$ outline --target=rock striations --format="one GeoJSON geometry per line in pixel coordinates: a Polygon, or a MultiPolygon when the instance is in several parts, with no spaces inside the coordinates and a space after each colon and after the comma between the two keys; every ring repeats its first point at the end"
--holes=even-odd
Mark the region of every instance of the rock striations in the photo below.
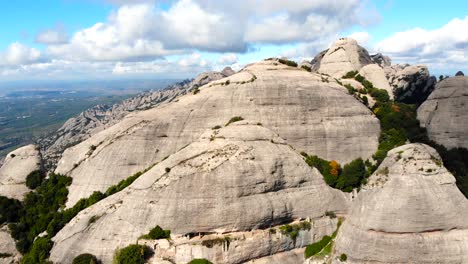
{"type": "Polygon", "coordinates": [[[392,150],[376,172],[369,179],[368,185],[364,186],[351,206],[350,213],[341,228],[336,239],[335,250],[338,257],[343,253],[347,254],[348,263],[468,263],[468,201],[458,189],[455,184],[455,178],[444,167],[438,153],[427,145],[419,144],[409,144],[392,150]]]}
{"type": "Polygon", "coordinates": [[[250,65],[240,72],[230,77],[213,82],[188,95],[179,98],[171,103],[148,110],[129,115],[119,123],[95,135],[89,139],[65,151],[55,172],[69,175],[74,179],[69,189],[68,207],[82,198],[91,195],[93,191],[104,191],[109,187],[171,154],[195,140],[207,129],[226,124],[232,117],[239,116],[247,120],[260,123],[276,132],[297,150],[315,154],[330,160],[334,159],[343,164],[359,157],[368,159],[377,148],[380,129],[378,119],[374,117],[371,111],[350,95],[344,87],[333,82],[323,82],[319,75],[271,61],[265,61],[250,65]]]}
{"type": "Polygon", "coordinates": [[[421,105],[418,110],[418,118],[421,122],[421,126],[426,127],[430,139],[449,148],[458,148],[456,147],[468,148],[468,77],[462,76],[456,76],[444,80],[439,83],[433,93],[429,96],[428,100],[421,105]]]}
{"type": "Polygon", "coordinates": [[[235,73],[229,66],[221,72],[205,72],[199,75],[193,80],[186,80],[169,86],[162,90],[147,92],[125,100],[120,103],[111,106],[107,105],[98,105],[83,112],[76,117],[69,119],[57,132],[40,139],[40,143],[46,164],[49,169],[54,169],[64,150],[85,140],[95,134],[119,122],[127,115],[133,112],[145,110],[155,107],[163,103],[167,103],[172,101],[177,97],[185,94],[194,88],[202,86],[212,81],[227,77],[235,73]]]}
{"type": "Polygon", "coordinates": [[[0,169],[0,196],[4,196],[20,200],[23,200],[25,194],[31,190],[25,185],[26,181],[26,177],[32,172],[41,169],[41,156],[38,149],[35,145],[29,145],[17,149],[8,154],[3,165],[0,169]]]}
{"type": "Polygon", "coordinates": [[[55,262],[68,263],[75,256],[86,252],[94,254],[107,263],[111,260],[115,249],[133,243],[141,236],[157,225],[170,229],[175,234],[185,234],[203,232],[215,232],[220,233],[265,228],[295,219],[316,218],[324,216],[327,211],[346,213],[347,201],[343,193],[327,186],[319,172],[305,164],[302,157],[273,132],[259,125],[250,125],[245,122],[231,124],[225,128],[210,130],[203,134],[200,140],[187,146],[158,164],[144,174],[126,189],[108,198],[81,212],[54,237],[55,244],[50,259],[55,262]]]}

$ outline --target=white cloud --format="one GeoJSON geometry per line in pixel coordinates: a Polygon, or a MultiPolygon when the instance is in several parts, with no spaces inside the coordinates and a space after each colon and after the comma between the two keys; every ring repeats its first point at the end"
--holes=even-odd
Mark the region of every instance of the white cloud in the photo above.
{"type": "Polygon", "coordinates": [[[355,32],[347,36],[354,39],[360,44],[358,45],[365,46],[371,39],[371,37],[369,33],[367,32],[355,32]]]}
{"type": "Polygon", "coordinates": [[[37,49],[28,47],[18,42],[15,42],[8,46],[7,51],[0,55],[0,65],[19,65],[28,64],[39,61],[41,56],[41,52],[37,49]]]}
{"type": "Polygon", "coordinates": [[[468,63],[468,16],[462,19],[456,18],[450,21],[439,29],[432,30],[428,30],[420,28],[416,28],[402,32],[398,32],[376,44],[375,50],[390,55],[396,62],[406,60],[405,62],[420,63],[428,64],[436,69],[451,68],[451,69],[462,68],[466,69],[466,63],[468,63]]]}
{"type": "Polygon", "coordinates": [[[236,54],[232,53],[228,53],[219,57],[218,62],[218,64],[222,65],[226,65],[227,66],[232,65],[238,62],[238,58],[236,54]]]}
{"type": "Polygon", "coordinates": [[[35,41],[38,43],[46,44],[50,45],[59,44],[63,44],[67,42],[68,38],[66,33],[63,27],[57,26],[56,28],[52,29],[44,30],[40,32],[36,35],[35,41]]]}

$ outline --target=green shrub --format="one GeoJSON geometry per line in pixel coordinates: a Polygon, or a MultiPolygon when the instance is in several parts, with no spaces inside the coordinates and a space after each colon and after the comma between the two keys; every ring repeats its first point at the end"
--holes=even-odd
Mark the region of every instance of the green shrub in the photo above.
{"type": "Polygon", "coordinates": [[[187,264],[211,264],[213,263],[205,259],[194,259],[187,264]]]}
{"type": "Polygon", "coordinates": [[[227,126],[232,123],[244,120],[243,118],[239,116],[234,116],[236,117],[233,117],[227,122],[225,126],[227,126]]]}
{"type": "Polygon", "coordinates": [[[45,175],[42,171],[38,170],[36,170],[27,175],[26,180],[26,186],[30,189],[35,189],[40,186],[45,177],[45,175]]]}
{"type": "Polygon", "coordinates": [[[158,224],[157,226],[150,230],[151,231],[147,234],[142,236],[141,238],[148,239],[154,239],[152,240],[161,239],[170,239],[170,235],[171,231],[169,230],[163,230],[158,224]]]}
{"type": "Polygon", "coordinates": [[[219,125],[214,126],[212,129],[214,130],[219,129],[222,127],[219,125]]]}
{"type": "Polygon", "coordinates": [[[42,237],[36,239],[33,244],[30,251],[26,254],[24,256],[21,261],[22,264],[29,264],[48,263],[47,258],[49,257],[49,253],[53,246],[53,243],[49,237],[42,237]]]}
{"type": "Polygon", "coordinates": [[[134,244],[126,247],[117,251],[114,258],[114,263],[117,264],[144,264],[146,260],[150,257],[151,257],[152,253],[151,249],[148,246],[144,245],[140,245],[134,244]]]}
{"type": "Polygon", "coordinates": [[[305,257],[306,259],[311,257],[322,251],[322,249],[330,243],[332,238],[329,236],[324,236],[321,240],[317,242],[307,246],[305,250],[305,257]]]}
{"type": "Polygon", "coordinates": [[[313,71],[312,70],[309,66],[305,65],[302,65],[301,68],[309,72],[313,71]]]}
{"type": "Polygon", "coordinates": [[[342,172],[337,181],[336,188],[347,191],[352,191],[352,189],[360,186],[363,179],[367,178],[367,171],[364,162],[361,158],[354,160],[344,166],[342,172]]]}
{"type": "Polygon", "coordinates": [[[2,196],[0,196],[0,225],[4,224],[5,223],[17,222],[23,214],[24,213],[24,209],[22,203],[18,200],[9,198],[2,196]]]}
{"type": "Polygon", "coordinates": [[[284,59],[279,59],[278,61],[283,64],[287,65],[291,67],[296,67],[299,65],[295,62],[290,60],[284,59]]]}
{"type": "Polygon", "coordinates": [[[74,258],[72,264],[98,264],[99,262],[96,256],[93,255],[88,253],[83,253],[85,254],[81,254],[74,258]]]}
{"type": "Polygon", "coordinates": [[[358,73],[357,71],[351,71],[347,73],[341,78],[346,79],[350,79],[355,77],[358,73]]]}
{"type": "Polygon", "coordinates": [[[347,255],[343,253],[343,254],[340,255],[340,261],[342,262],[346,262],[347,260],[347,255]]]}

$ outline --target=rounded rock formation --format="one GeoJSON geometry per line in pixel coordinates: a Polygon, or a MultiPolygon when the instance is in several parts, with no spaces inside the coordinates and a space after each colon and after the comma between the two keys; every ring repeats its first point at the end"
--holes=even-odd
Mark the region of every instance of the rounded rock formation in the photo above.
{"type": "Polygon", "coordinates": [[[241,117],[246,120],[261,124],[277,133],[296,149],[328,159],[345,163],[360,157],[367,160],[376,151],[380,132],[379,122],[369,109],[350,95],[346,88],[330,80],[325,81],[322,76],[272,61],[263,61],[249,66],[234,75],[208,84],[170,103],[145,111],[130,114],[119,123],[66,150],[56,169],[57,173],[66,174],[74,178],[69,190],[67,206],[71,206],[81,198],[88,197],[95,191],[104,191],[109,187],[171,154],[196,140],[206,130],[218,126],[224,126],[232,117],[241,117]]]}
{"type": "Polygon", "coordinates": [[[463,76],[449,77],[437,84],[436,88],[426,101],[418,109],[418,118],[421,122],[421,126],[426,128],[430,139],[438,143],[443,145],[447,148],[468,148],[468,77],[463,76]]]}
{"type": "Polygon", "coordinates": [[[347,263],[468,263],[468,201],[459,190],[455,184],[455,178],[443,165],[438,153],[429,146],[421,144],[408,144],[392,150],[376,172],[369,178],[369,182],[361,190],[351,206],[350,213],[339,231],[335,244],[335,255],[339,256],[343,253],[347,255],[347,263]]]}
{"type": "Polygon", "coordinates": [[[348,202],[343,193],[327,186],[319,172],[306,164],[302,157],[273,132],[259,125],[251,125],[242,122],[232,124],[222,129],[210,130],[203,135],[200,140],[187,146],[150,169],[127,188],[82,211],[59,232],[53,239],[55,243],[49,260],[61,263],[69,263],[75,256],[85,252],[94,254],[106,262],[111,260],[115,249],[134,243],[141,236],[157,225],[171,230],[173,234],[182,234],[214,232],[221,233],[265,228],[295,219],[316,218],[323,217],[328,210],[346,214],[348,202]]]}
{"type": "Polygon", "coordinates": [[[27,176],[32,172],[37,170],[41,170],[41,156],[39,151],[35,145],[28,145],[17,149],[8,154],[3,165],[0,169],[0,196],[4,196],[20,200],[23,200],[25,194],[31,190],[25,185],[27,176]]]}

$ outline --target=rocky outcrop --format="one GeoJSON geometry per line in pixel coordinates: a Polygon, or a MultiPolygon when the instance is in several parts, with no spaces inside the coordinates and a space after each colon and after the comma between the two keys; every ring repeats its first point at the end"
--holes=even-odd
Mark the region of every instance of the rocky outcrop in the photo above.
{"type": "Polygon", "coordinates": [[[86,252],[94,254],[106,262],[111,260],[115,249],[133,243],[143,234],[147,233],[157,224],[171,230],[173,234],[208,233],[212,232],[221,233],[266,228],[296,219],[315,218],[323,217],[327,211],[346,213],[347,201],[343,193],[327,186],[318,171],[309,167],[304,161],[302,157],[273,132],[259,125],[252,125],[243,122],[231,124],[225,128],[207,131],[200,140],[187,146],[159,163],[124,190],[82,211],[53,238],[55,243],[50,258],[53,262],[67,263],[78,254],[86,252]]]}
{"type": "Polygon", "coordinates": [[[2,254],[2,257],[0,257],[0,264],[15,264],[20,263],[21,255],[17,250],[16,247],[15,242],[11,236],[6,225],[2,227],[0,227],[0,254],[2,254]]]}
{"type": "Polygon", "coordinates": [[[382,68],[389,66],[391,66],[391,61],[390,57],[384,55],[380,53],[378,53],[370,56],[373,63],[378,65],[382,68]]]}
{"type": "Polygon", "coordinates": [[[464,73],[462,71],[458,71],[455,75],[456,76],[464,76],[464,73]]]}
{"type": "Polygon", "coordinates": [[[393,99],[393,91],[389,84],[384,71],[381,67],[376,64],[370,64],[363,67],[359,70],[359,74],[366,78],[366,79],[372,83],[374,87],[381,89],[383,89],[387,91],[391,99],[393,99]]]}
{"type": "Polygon", "coordinates": [[[55,172],[70,175],[74,179],[69,189],[68,206],[72,205],[81,198],[91,195],[93,191],[105,191],[108,187],[164,158],[197,139],[207,129],[226,124],[232,117],[239,116],[247,120],[260,123],[276,132],[297,150],[318,155],[329,160],[335,159],[342,163],[346,163],[358,157],[369,158],[377,148],[380,129],[378,119],[374,117],[370,110],[352,97],[344,87],[332,82],[322,82],[322,76],[272,61],[265,61],[251,65],[233,76],[213,82],[200,88],[199,91],[183,96],[172,102],[149,110],[131,114],[114,126],[97,134],[84,142],[66,150],[55,172]]]}
{"type": "Polygon", "coordinates": [[[281,226],[273,226],[268,229],[199,236],[194,238],[182,237],[174,237],[171,242],[164,240],[149,241],[151,240],[140,240],[139,243],[144,243],[155,250],[154,260],[171,260],[172,263],[183,264],[189,263],[193,259],[209,259],[212,263],[225,264],[250,263],[301,263],[304,259],[304,247],[317,241],[326,235],[331,235],[337,227],[337,219],[332,219],[328,217],[322,217],[311,221],[304,221],[291,223],[291,225],[309,224],[309,228],[304,228],[298,231],[297,235],[293,240],[288,234],[284,233],[280,230],[281,226]]]}
{"type": "Polygon", "coordinates": [[[31,190],[25,185],[26,181],[26,177],[32,172],[37,170],[41,170],[41,156],[38,148],[34,145],[28,145],[15,150],[8,154],[3,165],[0,169],[0,196],[4,196],[20,200],[23,200],[25,194],[26,194],[31,190]]]}
{"type": "Polygon", "coordinates": [[[322,58],[316,56],[317,60],[313,64],[320,64],[317,71],[321,73],[327,74],[331,76],[336,78],[340,78],[348,72],[353,71],[358,71],[364,66],[372,63],[371,58],[366,49],[358,45],[357,41],[353,39],[349,38],[342,38],[332,44],[332,45],[323,56],[322,58]]]}
{"type": "Polygon", "coordinates": [[[440,157],[436,151],[427,145],[419,144],[410,144],[391,150],[376,172],[369,178],[369,182],[361,190],[351,206],[350,213],[339,231],[335,244],[335,250],[337,257],[344,252],[347,256],[347,263],[468,263],[468,201],[459,190],[455,184],[455,178],[443,165],[440,157]]]}
{"type": "Polygon", "coordinates": [[[217,80],[234,74],[234,71],[228,67],[221,72],[206,72],[199,75],[193,80],[186,80],[169,86],[162,90],[153,91],[147,92],[125,100],[120,103],[111,106],[107,105],[98,105],[83,112],[76,117],[69,119],[58,131],[39,140],[42,150],[44,158],[47,162],[46,167],[50,170],[54,169],[64,150],[69,147],[73,146],[87,139],[93,135],[119,122],[127,115],[133,112],[145,110],[156,107],[161,104],[173,101],[177,97],[183,95],[194,88],[202,86],[214,80],[217,80]]]}
{"type": "Polygon", "coordinates": [[[395,100],[400,102],[419,105],[424,102],[434,89],[437,81],[435,77],[430,75],[427,66],[423,65],[417,65],[400,64],[384,67],[385,73],[390,85],[392,88],[395,100]]]}
{"type": "Polygon", "coordinates": [[[458,76],[445,79],[437,84],[436,88],[426,101],[418,109],[418,117],[422,126],[426,128],[430,139],[449,148],[458,148],[456,147],[468,148],[468,135],[467,131],[468,117],[468,77],[462,76],[458,76]]]}

